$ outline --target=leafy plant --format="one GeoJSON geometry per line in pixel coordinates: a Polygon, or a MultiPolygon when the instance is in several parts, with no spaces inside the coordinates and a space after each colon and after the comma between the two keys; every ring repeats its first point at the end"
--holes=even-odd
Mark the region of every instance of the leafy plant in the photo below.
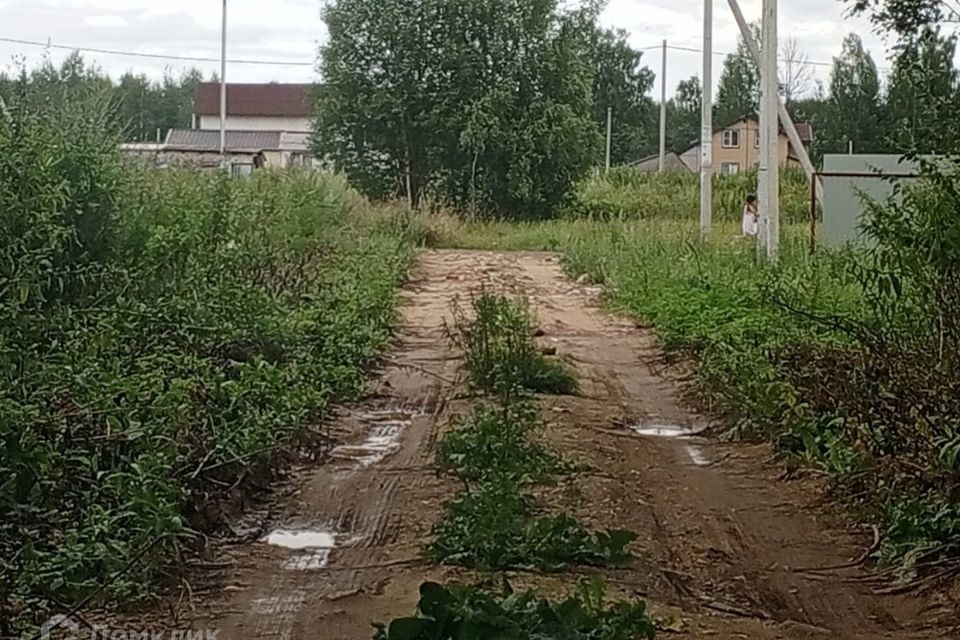
{"type": "Polygon", "coordinates": [[[442,437],[437,452],[437,464],[441,471],[455,475],[467,482],[480,482],[495,474],[536,482],[544,480],[566,468],[561,459],[536,440],[543,428],[536,405],[529,400],[520,399],[507,405],[478,404],[469,416],[455,423],[442,437]]]}
{"type": "Polygon", "coordinates": [[[637,536],[630,531],[612,530],[592,534],[569,515],[541,516],[534,514],[530,499],[524,495],[517,478],[505,476],[488,476],[485,482],[447,503],[444,518],[434,527],[434,540],[427,553],[440,562],[487,569],[501,569],[521,566],[556,571],[570,564],[597,565],[618,565],[627,562],[630,557],[627,547],[637,536]]]}
{"type": "Polygon", "coordinates": [[[313,172],[269,173],[237,181],[215,172],[141,170],[122,163],[102,95],[66,77],[45,85],[23,82],[0,109],[0,212],[0,409],[0,636],[14,636],[40,622],[55,602],[74,603],[95,592],[106,601],[140,598],[171,577],[188,548],[200,543],[199,532],[215,533],[222,523],[222,502],[269,485],[288,448],[300,445],[318,451],[325,438],[304,428],[320,421],[331,400],[357,395],[362,388],[365,368],[391,336],[396,291],[411,253],[403,229],[364,213],[368,204],[338,176],[313,172]]]}
{"type": "Polygon", "coordinates": [[[655,637],[655,627],[642,601],[605,604],[605,587],[601,579],[595,578],[589,581],[581,581],[574,593],[562,601],[554,603],[531,592],[514,592],[505,581],[500,594],[475,586],[445,586],[425,581],[420,588],[420,598],[415,616],[395,619],[388,623],[376,625],[374,640],[491,640],[495,638],[523,640],[632,640],[655,637]]]}
{"type": "Polygon", "coordinates": [[[464,353],[464,366],[469,375],[471,383],[477,388],[501,395],[513,393],[523,389],[544,393],[571,394],[576,392],[578,386],[572,370],[560,361],[546,358],[533,341],[534,324],[529,305],[525,300],[512,301],[505,296],[491,294],[485,291],[471,300],[473,316],[469,318],[458,306],[454,311],[455,325],[454,340],[464,353]]]}

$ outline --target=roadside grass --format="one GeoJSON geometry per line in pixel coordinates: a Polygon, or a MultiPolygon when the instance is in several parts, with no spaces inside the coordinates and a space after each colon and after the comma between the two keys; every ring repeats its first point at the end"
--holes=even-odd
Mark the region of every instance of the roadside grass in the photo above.
{"type": "Polygon", "coordinates": [[[93,94],[50,98],[24,90],[7,103],[0,124],[0,207],[7,219],[0,229],[0,516],[0,637],[29,633],[45,618],[89,597],[93,604],[143,599],[174,579],[187,556],[222,525],[232,499],[267,487],[293,447],[322,451],[325,435],[316,429],[332,400],[355,396],[363,387],[364,369],[391,337],[396,291],[413,252],[404,222],[367,211],[369,205],[338,176],[311,172],[266,172],[241,181],[213,172],[139,170],[123,163],[102,105],[93,94]]]}

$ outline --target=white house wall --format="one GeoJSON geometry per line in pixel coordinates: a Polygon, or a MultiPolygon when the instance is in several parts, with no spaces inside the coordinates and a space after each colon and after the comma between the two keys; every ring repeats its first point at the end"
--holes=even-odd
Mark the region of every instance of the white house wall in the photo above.
{"type": "MultiPolygon", "coordinates": [[[[306,117],[243,116],[228,116],[226,126],[227,130],[238,131],[273,131],[306,132],[311,130],[310,118],[306,117]]],[[[220,116],[201,115],[199,119],[199,128],[207,130],[220,130],[220,116]]]]}

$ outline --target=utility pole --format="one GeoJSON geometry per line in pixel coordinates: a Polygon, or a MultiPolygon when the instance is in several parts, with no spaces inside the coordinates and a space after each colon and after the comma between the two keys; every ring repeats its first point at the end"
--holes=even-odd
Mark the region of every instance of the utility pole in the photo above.
{"type": "Polygon", "coordinates": [[[667,41],[665,38],[662,43],[662,56],[661,89],[660,121],[659,140],[659,158],[658,168],[661,173],[665,170],[666,152],[666,97],[667,93],[666,89],[667,67],[667,41]]]}
{"type": "Polygon", "coordinates": [[[779,251],[779,121],[778,117],[779,91],[779,83],[777,69],[777,0],[763,0],[762,6],[761,83],[760,143],[761,147],[759,174],[760,206],[760,244],[768,259],[776,262],[779,251]]]}
{"type": "Polygon", "coordinates": [[[226,56],[227,34],[227,0],[223,0],[222,5],[221,57],[220,86],[220,153],[222,166],[226,166],[226,87],[226,56]]]}
{"type": "Polygon", "coordinates": [[[712,139],[713,134],[712,115],[713,100],[712,95],[712,33],[713,13],[712,0],[703,0],[702,94],[700,178],[700,229],[702,238],[707,238],[711,232],[712,218],[712,139]]]}
{"type": "Polygon", "coordinates": [[[608,106],[607,113],[607,125],[606,142],[605,165],[605,173],[609,172],[611,164],[611,148],[612,126],[612,107],[608,106]]]}
{"type": "MultiPolygon", "coordinates": [[[[778,99],[778,110],[780,121],[789,140],[792,148],[799,159],[810,183],[817,183],[814,188],[822,207],[822,195],[824,191],[811,160],[783,100],[778,99]]],[[[759,70],[762,66],[760,48],[748,26],[737,0],[728,0],[729,5],[753,60],[759,70]]]]}

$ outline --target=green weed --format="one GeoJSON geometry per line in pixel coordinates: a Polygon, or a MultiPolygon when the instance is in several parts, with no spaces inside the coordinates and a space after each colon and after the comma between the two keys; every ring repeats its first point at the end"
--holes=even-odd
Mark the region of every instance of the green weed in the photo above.
{"type": "Polygon", "coordinates": [[[429,582],[422,583],[415,616],[395,619],[388,623],[376,625],[375,640],[485,640],[493,638],[552,638],[570,640],[635,640],[639,638],[654,639],[655,627],[642,602],[619,602],[607,605],[603,580],[596,578],[589,581],[581,581],[574,593],[564,600],[554,603],[531,592],[514,592],[506,582],[498,594],[477,586],[444,586],[429,582]]]}
{"type": "Polygon", "coordinates": [[[571,394],[576,392],[578,385],[571,369],[560,361],[546,358],[533,340],[534,322],[528,303],[523,300],[511,300],[505,296],[481,292],[471,303],[473,318],[468,318],[461,308],[455,308],[455,341],[464,353],[464,366],[474,387],[493,393],[504,394],[523,389],[542,393],[571,394]]]}
{"type": "Polygon", "coordinates": [[[454,475],[468,483],[486,481],[491,474],[500,474],[531,482],[542,481],[567,468],[561,459],[537,440],[543,429],[536,405],[531,401],[520,399],[505,406],[494,404],[478,404],[469,416],[456,422],[442,437],[437,452],[437,466],[441,471],[454,475]]]}
{"type": "Polygon", "coordinates": [[[569,515],[545,516],[535,514],[529,498],[523,494],[521,482],[515,477],[490,474],[486,481],[448,503],[444,517],[434,528],[434,540],[428,551],[429,556],[440,562],[484,569],[504,569],[512,567],[534,567],[542,570],[557,571],[570,564],[593,565],[617,565],[626,563],[630,557],[627,547],[637,537],[632,531],[612,530],[592,534],[569,515]]]}
{"type": "Polygon", "coordinates": [[[232,180],[216,172],[138,170],[122,163],[100,99],[79,92],[68,100],[34,95],[26,88],[5,104],[0,124],[0,210],[6,218],[0,228],[0,526],[0,636],[14,636],[43,620],[54,602],[73,603],[96,591],[104,601],[143,597],[175,573],[185,551],[199,540],[198,532],[216,532],[222,521],[220,505],[232,495],[268,485],[285,448],[314,439],[303,427],[320,421],[331,400],[354,395],[362,389],[364,368],[390,338],[396,291],[411,253],[403,230],[365,216],[366,203],[338,177],[326,174],[267,172],[247,180],[232,180]]]}

